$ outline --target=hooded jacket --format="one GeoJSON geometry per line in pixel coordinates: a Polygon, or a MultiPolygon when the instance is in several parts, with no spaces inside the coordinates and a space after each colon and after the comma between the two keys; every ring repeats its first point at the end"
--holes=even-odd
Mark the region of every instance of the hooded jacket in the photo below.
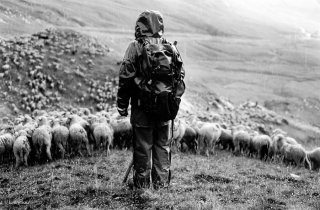
{"type": "MultiPolygon", "coordinates": [[[[158,122],[148,116],[141,110],[137,107],[136,103],[138,99],[138,83],[141,79],[140,69],[139,58],[142,52],[142,44],[141,40],[147,39],[149,43],[153,44],[166,43],[170,43],[162,37],[164,30],[163,20],[162,16],[159,12],[150,10],[146,10],[140,14],[136,22],[135,29],[135,40],[130,43],[126,51],[120,68],[119,75],[119,84],[117,98],[117,104],[118,108],[124,109],[128,109],[130,98],[131,100],[131,123],[136,126],[146,127],[158,125],[161,126],[169,123],[167,122],[158,122]]],[[[181,72],[182,80],[185,73],[182,67],[181,72]]],[[[180,55],[179,58],[182,62],[180,55]]]]}

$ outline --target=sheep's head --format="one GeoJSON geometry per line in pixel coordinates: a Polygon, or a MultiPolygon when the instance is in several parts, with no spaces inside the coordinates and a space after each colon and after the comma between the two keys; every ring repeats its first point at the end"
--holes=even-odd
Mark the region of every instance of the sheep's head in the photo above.
{"type": "Polygon", "coordinates": [[[105,117],[101,116],[100,118],[99,116],[98,122],[101,123],[108,123],[108,119],[105,117]]]}
{"type": "Polygon", "coordinates": [[[56,118],[51,121],[51,126],[54,127],[60,125],[61,119],[56,118]]]}
{"type": "Polygon", "coordinates": [[[49,121],[48,123],[48,119],[44,116],[42,116],[38,118],[38,124],[39,126],[44,125],[48,125],[49,121]]]}
{"type": "Polygon", "coordinates": [[[12,134],[16,133],[15,132],[14,126],[12,125],[8,125],[5,129],[6,132],[12,134]]]}
{"type": "Polygon", "coordinates": [[[20,130],[17,134],[16,138],[17,137],[21,136],[25,136],[29,138],[30,137],[31,137],[29,133],[27,132],[29,131],[24,130],[20,130]]]}
{"type": "Polygon", "coordinates": [[[279,134],[275,135],[273,139],[274,139],[274,141],[276,144],[276,149],[279,151],[284,144],[285,142],[285,136],[282,134],[279,134]]]}
{"type": "Polygon", "coordinates": [[[77,114],[78,112],[78,111],[76,108],[72,108],[70,112],[72,113],[70,114],[77,114]]]}
{"type": "Polygon", "coordinates": [[[83,114],[87,116],[89,116],[91,113],[89,109],[88,108],[84,108],[83,110],[83,114]]]}
{"type": "Polygon", "coordinates": [[[25,115],[24,118],[23,122],[24,124],[29,123],[33,120],[32,119],[29,115],[25,115]]]}
{"type": "Polygon", "coordinates": [[[73,114],[74,115],[71,115],[67,118],[66,125],[69,126],[75,123],[76,122],[81,122],[79,121],[83,118],[81,118],[77,115],[73,114]]]}

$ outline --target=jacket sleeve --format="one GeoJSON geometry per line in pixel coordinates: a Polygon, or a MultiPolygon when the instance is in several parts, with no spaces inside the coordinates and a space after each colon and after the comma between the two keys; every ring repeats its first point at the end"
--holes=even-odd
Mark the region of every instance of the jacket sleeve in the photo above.
{"type": "Polygon", "coordinates": [[[117,97],[117,107],[121,109],[127,109],[129,105],[129,103],[131,96],[131,92],[134,82],[134,78],[136,74],[137,68],[137,64],[138,58],[137,51],[134,40],[132,43],[130,43],[125,53],[122,63],[120,67],[119,76],[119,83],[117,97]]]}

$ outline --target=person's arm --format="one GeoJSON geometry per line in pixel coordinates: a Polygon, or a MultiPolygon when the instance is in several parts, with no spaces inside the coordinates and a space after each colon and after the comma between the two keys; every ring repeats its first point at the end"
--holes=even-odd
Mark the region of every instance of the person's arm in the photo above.
{"type": "Polygon", "coordinates": [[[125,53],[122,64],[121,63],[119,74],[119,83],[117,97],[117,105],[118,111],[121,116],[127,116],[128,114],[127,110],[128,108],[131,95],[131,92],[134,78],[136,74],[136,68],[137,52],[135,44],[135,42],[131,42],[133,43],[130,43],[125,53]]]}

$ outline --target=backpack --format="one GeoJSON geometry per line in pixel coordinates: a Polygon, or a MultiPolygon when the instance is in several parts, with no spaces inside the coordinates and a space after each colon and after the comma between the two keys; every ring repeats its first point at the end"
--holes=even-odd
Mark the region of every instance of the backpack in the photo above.
{"type": "Polygon", "coordinates": [[[157,44],[153,44],[146,40],[141,39],[139,40],[142,45],[142,51],[139,57],[140,70],[139,83],[138,106],[145,112],[156,120],[164,121],[173,120],[177,115],[182,96],[185,91],[185,84],[181,75],[182,63],[179,53],[174,45],[161,38],[161,42],[157,44]]]}

